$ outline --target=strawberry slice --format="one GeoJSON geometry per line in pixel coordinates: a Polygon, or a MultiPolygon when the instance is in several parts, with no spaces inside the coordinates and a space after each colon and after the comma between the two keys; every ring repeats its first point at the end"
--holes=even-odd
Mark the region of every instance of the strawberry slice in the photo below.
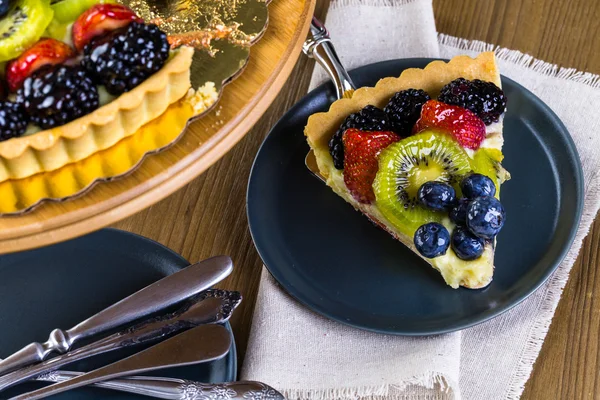
{"type": "Polygon", "coordinates": [[[105,33],[126,26],[133,21],[144,22],[129,8],[119,4],[96,4],[80,15],[74,23],[72,29],[72,37],[75,48],[81,52],[85,46],[95,37],[105,33]]]}
{"type": "Polygon", "coordinates": [[[372,132],[352,128],[345,131],[343,137],[343,141],[345,153],[344,170],[343,174],[345,184],[354,198],[359,202],[365,204],[371,204],[375,199],[375,195],[373,191],[372,185],[378,170],[378,162],[377,157],[380,152],[391,144],[402,139],[395,133],[390,131],[372,132]]]}
{"type": "Polygon", "coordinates": [[[9,62],[6,67],[6,79],[8,87],[11,92],[16,92],[21,86],[26,78],[45,65],[52,65],[62,63],[68,59],[73,57],[75,53],[71,47],[60,41],[48,38],[43,38],[24,52],[17,58],[9,62]]]}
{"type": "Polygon", "coordinates": [[[417,122],[413,129],[413,133],[417,133],[424,130],[429,129],[437,130],[449,134],[465,148],[477,150],[486,136],[486,128],[484,122],[475,114],[469,110],[458,106],[449,105],[435,100],[429,100],[423,105],[420,118],[417,122]]]}

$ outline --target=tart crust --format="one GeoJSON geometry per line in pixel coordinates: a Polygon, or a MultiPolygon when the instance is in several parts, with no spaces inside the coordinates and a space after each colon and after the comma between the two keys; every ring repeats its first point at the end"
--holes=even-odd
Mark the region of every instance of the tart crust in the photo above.
{"type": "MultiPolygon", "coordinates": [[[[311,115],[304,130],[308,143],[314,152],[320,172],[326,179],[327,185],[358,210],[420,256],[413,245],[413,239],[395,229],[379,211],[375,204],[367,205],[359,203],[351,196],[344,183],[342,171],[336,169],[329,151],[328,142],[338,128],[347,116],[360,110],[368,104],[383,108],[396,92],[411,88],[425,89],[434,99],[438,95],[442,87],[453,80],[462,77],[470,80],[477,79],[492,82],[501,87],[500,76],[493,52],[483,52],[478,57],[458,56],[448,62],[438,61],[431,62],[423,69],[412,68],[406,70],[398,77],[383,78],[373,87],[363,87],[355,91],[351,98],[343,98],[333,103],[328,111],[311,115]]],[[[448,284],[453,287],[462,286],[473,289],[485,287],[491,282],[493,273],[494,245],[489,243],[480,259],[473,261],[462,261],[450,250],[443,256],[432,259],[422,258],[441,273],[448,284]]],[[[488,126],[487,138],[483,146],[502,150],[502,122],[488,126]]]]}
{"type": "Polygon", "coordinates": [[[165,65],[157,72],[131,91],[121,95],[109,103],[84,116],[59,127],[41,131],[33,134],[0,142],[0,182],[10,179],[21,179],[41,172],[55,170],[67,164],[79,161],[97,152],[108,148],[124,138],[133,134],[146,123],[158,117],[173,103],[185,96],[190,88],[190,68],[194,51],[192,47],[183,47],[178,49],[165,65]]]}

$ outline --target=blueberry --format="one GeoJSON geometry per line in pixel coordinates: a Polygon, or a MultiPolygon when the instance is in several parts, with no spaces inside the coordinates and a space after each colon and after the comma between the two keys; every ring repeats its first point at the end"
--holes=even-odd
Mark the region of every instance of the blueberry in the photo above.
{"type": "Polygon", "coordinates": [[[471,174],[466,176],[461,182],[460,186],[464,197],[472,199],[482,196],[494,196],[496,192],[496,188],[492,180],[488,177],[484,175],[476,173],[471,174]]]}
{"type": "Polygon", "coordinates": [[[484,239],[493,239],[499,233],[503,226],[506,218],[504,209],[501,203],[495,198],[491,196],[481,196],[470,202],[467,209],[467,227],[477,236],[484,239]]]}
{"type": "Polygon", "coordinates": [[[467,208],[470,200],[466,198],[462,198],[449,210],[449,216],[452,221],[458,225],[463,226],[466,224],[467,212],[467,208]]]}
{"type": "Polygon", "coordinates": [[[467,260],[474,260],[480,257],[484,250],[485,241],[482,239],[476,236],[466,228],[458,226],[453,232],[451,240],[451,245],[453,250],[460,259],[467,260]]]}
{"type": "Polygon", "coordinates": [[[418,191],[418,198],[424,206],[432,210],[441,211],[448,209],[454,204],[456,196],[454,188],[446,183],[431,181],[421,185],[418,191]]]}
{"type": "Polygon", "coordinates": [[[6,0],[0,0],[0,18],[2,18],[6,16],[8,14],[12,1],[6,0]]]}
{"type": "Polygon", "coordinates": [[[426,258],[434,258],[445,254],[450,244],[450,236],[448,230],[443,225],[433,222],[432,223],[428,223],[419,227],[415,233],[414,238],[414,243],[418,251],[426,258]]]}

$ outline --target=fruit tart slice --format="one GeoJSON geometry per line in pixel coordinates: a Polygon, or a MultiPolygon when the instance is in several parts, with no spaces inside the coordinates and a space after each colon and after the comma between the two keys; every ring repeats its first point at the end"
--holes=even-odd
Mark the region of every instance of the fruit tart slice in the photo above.
{"type": "Polygon", "coordinates": [[[500,186],[510,176],[501,165],[503,140],[502,123],[507,101],[501,87],[500,77],[493,53],[487,51],[474,58],[459,55],[448,62],[434,61],[422,69],[407,69],[397,78],[382,79],[374,88],[359,88],[350,98],[337,100],[327,112],[313,115],[309,118],[305,131],[309,145],[313,149],[320,172],[334,191],[361,212],[415,252],[441,273],[447,284],[452,287],[483,288],[491,282],[494,268],[495,239],[505,222],[505,212],[499,200],[500,186]]]}
{"type": "Polygon", "coordinates": [[[192,95],[190,79],[190,68],[194,51],[192,47],[183,46],[172,50],[167,35],[157,25],[145,22],[126,6],[112,3],[98,3],[94,0],[64,0],[53,2],[49,0],[13,0],[7,9],[1,10],[0,31],[4,33],[0,39],[0,61],[4,70],[1,88],[7,89],[0,96],[0,181],[24,178],[39,172],[56,170],[64,165],[81,160],[122,140],[162,114],[173,103],[192,95]]]}

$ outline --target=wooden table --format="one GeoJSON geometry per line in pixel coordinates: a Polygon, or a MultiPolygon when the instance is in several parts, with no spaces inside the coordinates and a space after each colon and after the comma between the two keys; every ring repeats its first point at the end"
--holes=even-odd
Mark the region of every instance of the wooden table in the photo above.
{"type": "MultiPolygon", "coordinates": [[[[236,265],[235,273],[221,286],[242,291],[246,299],[232,320],[241,362],[244,358],[262,263],[251,241],[245,211],[245,193],[251,165],[260,144],[270,128],[287,109],[306,93],[313,65],[308,59],[301,57],[287,84],[269,110],[246,136],[230,153],[199,177],[167,199],[119,223],[115,226],[153,239],[173,249],[192,261],[219,254],[230,254],[236,265]]],[[[552,63],[600,74],[600,2],[596,0],[576,0],[564,1],[540,0],[433,0],[438,30],[451,35],[480,40],[519,50],[552,63]]],[[[597,220],[585,242],[579,258],[575,265],[523,398],[532,399],[585,399],[600,395],[600,297],[595,294],[600,288],[600,274],[595,271],[599,264],[600,224],[597,220]]],[[[323,0],[317,6],[317,15],[324,16],[329,0],[323,0]]]]}

